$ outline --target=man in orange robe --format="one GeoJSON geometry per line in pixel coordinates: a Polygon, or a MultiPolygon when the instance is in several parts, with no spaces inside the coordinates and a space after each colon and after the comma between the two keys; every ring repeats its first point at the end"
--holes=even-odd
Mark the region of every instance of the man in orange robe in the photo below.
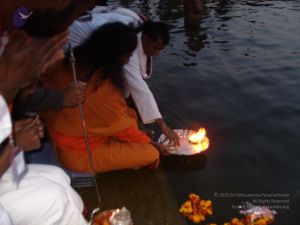
{"type": "MultiPolygon", "coordinates": [[[[85,116],[87,130],[96,172],[102,172],[132,168],[137,168],[149,165],[157,167],[159,160],[159,151],[152,145],[151,140],[146,134],[139,130],[137,123],[137,117],[135,111],[128,107],[121,92],[109,79],[100,81],[96,79],[99,75],[94,74],[92,78],[88,81],[86,91],[86,99],[83,105],[85,116]]],[[[59,159],[65,167],[71,170],[79,172],[90,172],[84,137],[82,127],[79,108],[65,108],[60,111],[50,111],[43,114],[44,119],[57,153],[59,159]]],[[[64,90],[72,80],[72,73],[71,66],[64,63],[62,63],[48,73],[45,79],[46,86],[60,90],[64,90]]]]}

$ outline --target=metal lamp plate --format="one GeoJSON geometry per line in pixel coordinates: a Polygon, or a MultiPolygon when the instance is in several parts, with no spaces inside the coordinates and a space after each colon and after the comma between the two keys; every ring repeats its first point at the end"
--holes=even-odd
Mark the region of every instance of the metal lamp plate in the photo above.
{"type": "Polygon", "coordinates": [[[169,151],[168,152],[175,155],[192,155],[200,153],[194,150],[193,145],[188,139],[189,136],[196,132],[197,131],[192,130],[188,130],[178,129],[179,130],[174,130],[178,135],[180,139],[180,146],[179,148],[174,145],[168,138],[166,138],[165,134],[161,134],[161,135],[158,140],[158,143],[165,145],[169,151]]]}

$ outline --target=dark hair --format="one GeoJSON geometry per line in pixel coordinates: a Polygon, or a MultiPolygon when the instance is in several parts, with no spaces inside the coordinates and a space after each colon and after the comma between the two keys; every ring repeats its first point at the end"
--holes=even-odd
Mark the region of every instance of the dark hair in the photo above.
{"type": "Polygon", "coordinates": [[[168,27],[163,23],[159,22],[147,21],[142,25],[141,30],[144,33],[142,34],[147,34],[148,37],[153,40],[156,41],[159,39],[160,39],[167,45],[169,42],[170,37],[168,27]]]}
{"type": "Polygon", "coordinates": [[[102,73],[101,79],[110,79],[120,90],[124,90],[124,84],[125,80],[123,74],[123,66],[121,61],[123,56],[132,52],[133,52],[137,45],[137,38],[136,34],[132,29],[125,25],[119,22],[115,22],[104,25],[97,29],[79,46],[74,49],[74,55],[76,59],[77,64],[81,65],[88,70],[84,78],[85,81],[88,81],[91,77],[97,70],[101,69],[102,73]]]}

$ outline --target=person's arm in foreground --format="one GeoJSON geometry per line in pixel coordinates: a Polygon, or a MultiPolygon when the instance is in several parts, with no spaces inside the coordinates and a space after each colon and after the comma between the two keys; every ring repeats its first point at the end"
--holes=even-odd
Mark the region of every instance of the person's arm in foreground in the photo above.
{"type": "Polygon", "coordinates": [[[49,67],[63,58],[64,56],[62,47],[67,40],[67,34],[66,32],[47,39],[41,39],[43,38],[35,39],[30,37],[22,31],[16,31],[10,34],[10,42],[6,47],[2,56],[0,59],[0,92],[9,104],[14,98],[17,92],[23,87],[38,79],[40,74],[41,74],[49,67]]]}
{"type": "Polygon", "coordinates": [[[26,93],[19,94],[19,99],[17,100],[14,108],[17,108],[17,111],[26,112],[34,112],[54,110],[57,111],[61,110],[64,107],[70,108],[78,106],[79,103],[83,103],[85,99],[85,94],[86,84],[82,82],[78,82],[76,86],[74,82],[70,82],[70,83],[65,90],[61,91],[49,88],[42,88],[40,87],[36,89],[35,93],[29,95],[28,97],[26,93]]]}

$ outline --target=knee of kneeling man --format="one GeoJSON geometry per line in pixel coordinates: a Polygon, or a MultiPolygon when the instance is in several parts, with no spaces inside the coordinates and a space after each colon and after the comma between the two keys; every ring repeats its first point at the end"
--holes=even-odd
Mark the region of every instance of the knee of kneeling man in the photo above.
{"type": "Polygon", "coordinates": [[[58,182],[58,183],[69,184],[70,184],[71,180],[70,182],[70,177],[68,176],[64,170],[56,166],[49,166],[48,173],[48,175],[52,177],[53,179],[54,180],[58,182]]]}
{"type": "Polygon", "coordinates": [[[153,146],[151,146],[152,148],[150,152],[148,154],[148,158],[150,162],[151,160],[150,164],[151,163],[158,161],[160,157],[159,151],[153,146]]]}
{"type": "Polygon", "coordinates": [[[59,208],[64,209],[67,204],[68,206],[69,202],[68,195],[65,188],[58,184],[54,183],[49,183],[49,185],[42,190],[44,194],[36,200],[43,201],[45,202],[43,204],[50,206],[48,207],[54,207],[52,206],[59,208]]]}
{"type": "Polygon", "coordinates": [[[35,209],[33,209],[35,212],[35,218],[33,219],[40,221],[52,221],[54,225],[55,224],[63,218],[66,210],[69,206],[71,204],[68,198],[68,195],[63,187],[57,184],[53,183],[49,183],[47,186],[39,191],[36,191],[32,198],[33,205],[35,209]]]}

